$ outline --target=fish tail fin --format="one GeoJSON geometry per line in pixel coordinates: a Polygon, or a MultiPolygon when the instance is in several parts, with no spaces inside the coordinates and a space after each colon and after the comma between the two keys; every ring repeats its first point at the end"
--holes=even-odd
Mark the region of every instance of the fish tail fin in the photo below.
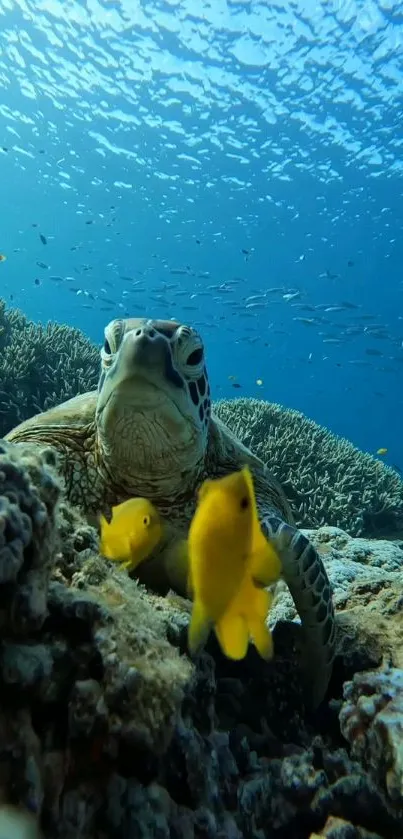
{"type": "Polygon", "coordinates": [[[268,660],[273,657],[273,641],[271,632],[266,623],[268,613],[273,601],[273,595],[266,590],[259,589],[255,589],[254,593],[253,602],[251,602],[251,609],[248,615],[248,630],[251,638],[258,652],[262,658],[268,660]]]}
{"type": "Polygon", "coordinates": [[[246,656],[249,640],[248,630],[246,621],[242,615],[232,615],[230,614],[221,618],[215,625],[215,632],[222,650],[227,657],[234,660],[241,660],[246,656]]]}
{"type": "Polygon", "coordinates": [[[270,660],[273,656],[274,649],[273,646],[273,641],[271,631],[263,620],[252,620],[249,624],[249,629],[250,635],[257,650],[261,657],[266,660],[270,660]]]}
{"type": "Polygon", "coordinates": [[[188,630],[188,642],[189,652],[193,655],[197,654],[206,642],[211,628],[211,624],[201,602],[196,599],[193,604],[191,619],[188,630]]]}

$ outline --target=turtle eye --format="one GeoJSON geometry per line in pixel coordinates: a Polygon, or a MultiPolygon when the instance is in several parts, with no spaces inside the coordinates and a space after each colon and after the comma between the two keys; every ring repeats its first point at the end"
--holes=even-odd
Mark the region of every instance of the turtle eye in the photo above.
{"type": "Polygon", "coordinates": [[[186,365],[190,366],[194,366],[200,364],[203,358],[203,352],[202,348],[198,348],[193,351],[190,354],[187,359],[186,365]]]}
{"type": "Polygon", "coordinates": [[[111,350],[110,345],[108,339],[105,339],[104,344],[104,352],[109,355],[111,354],[111,350]]]}

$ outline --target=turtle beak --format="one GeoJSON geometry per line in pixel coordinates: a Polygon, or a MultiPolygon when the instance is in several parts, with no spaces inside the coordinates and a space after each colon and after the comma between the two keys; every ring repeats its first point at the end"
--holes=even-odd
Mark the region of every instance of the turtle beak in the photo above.
{"type": "Polygon", "coordinates": [[[113,364],[106,372],[102,385],[100,404],[105,403],[112,394],[122,386],[132,388],[131,382],[139,380],[145,385],[149,385],[156,391],[166,391],[167,387],[173,387],[177,390],[184,388],[184,383],[174,366],[172,357],[171,346],[168,339],[160,333],[150,324],[146,322],[127,331],[122,341],[113,364]]]}
{"type": "Polygon", "coordinates": [[[164,379],[177,388],[182,388],[184,384],[182,379],[174,367],[172,358],[171,347],[168,339],[148,324],[144,325],[133,330],[128,331],[121,344],[117,365],[123,377],[132,377],[137,375],[149,379],[154,383],[155,375],[160,383],[164,379]]]}

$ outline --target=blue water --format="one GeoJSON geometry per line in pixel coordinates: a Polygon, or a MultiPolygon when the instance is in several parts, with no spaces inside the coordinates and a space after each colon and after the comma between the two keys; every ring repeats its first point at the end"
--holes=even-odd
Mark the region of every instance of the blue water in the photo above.
{"type": "Polygon", "coordinates": [[[0,118],[1,232],[0,295],[35,320],[54,319],[80,327],[95,341],[101,343],[104,325],[115,316],[173,317],[198,326],[206,345],[214,397],[252,395],[294,407],[370,452],[387,446],[387,462],[403,467],[402,417],[403,397],[403,144],[402,121],[403,15],[401,2],[361,0],[343,2],[303,0],[270,4],[264,0],[87,0],[0,0],[0,118]]]}

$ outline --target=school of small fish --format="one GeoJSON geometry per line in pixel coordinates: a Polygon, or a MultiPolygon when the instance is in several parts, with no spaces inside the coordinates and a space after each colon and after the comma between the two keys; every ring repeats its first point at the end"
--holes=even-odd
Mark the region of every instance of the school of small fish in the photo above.
{"type": "MultiPolygon", "coordinates": [[[[394,374],[400,377],[403,361],[403,330],[397,335],[373,313],[366,311],[361,301],[330,297],[324,302],[317,298],[328,288],[335,289],[342,278],[339,273],[326,269],[315,278],[314,288],[267,284],[251,280],[249,276],[235,276],[216,282],[204,266],[172,265],[167,258],[157,251],[150,256],[151,264],[128,274],[116,260],[101,266],[94,256],[94,262],[82,261],[79,253],[97,253],[91,248],[92,240],[85,237],[70,246],[70,251],[78,256],[70,274],[52,274],[52,245],[57,236],[41,232],[36,221],[31,225],[39,248],[51,254],[51,260],[34,259],[41,275],[32,278],[33,286],[48,294],[52,283],[59,287],[58,300],[71,295],[80,308],[107,314],[108,318],[146,314],[151,311],[155,317],[171,317],[190,322],[208,338],[215,329],[223,328],[235,344],[253,346],[264,355],[265,349],[293,337],[295,346],[307,347],[307,339],[298,339],[299,330],[307,329],[310,335],[307,350],[296,358],[296,362],[307,365],[327,365],[369,371],[380,376],[394,374]]],[[[233,389],[261,390],[266,397],[265,379],[252,370],[246,381],[235,370],[225,377],[233,389]]],[[[117,230],[118,212],[115,205],[110,205],[109,211],[83,220],[86,229],[94,230],[98,226],[117,230]]],[[[256,255],[254,248],[240,247],[239,258],[249,264],[256,255]]],[[[374,379],[373,394],[376,398],[385,396],[385,389],[374,379]]],[[[357,261],[348,258],[345,270],[353,279],[357,261]]],[[[14,284],[10,284],[8,297],[10,301],[19,304],[14,284]]],[[[203,241],[201,237],[193,240],[202,261],[203,241]]],[[[14,260],[28,248],[13,248],[14,260]]],[[[216,385],[217,395],[226,390],[224,382],[216,385]]],[[[162,248],[162,237],[157,235],[154,246],[162,248]]],[[[305,265],[305,254],[301,254],[295,263],[305,265]]],[[[2,251],[0,262],[5,262],[9,256],[2,251]]],[[[1,288],[7,292],[7,278],[1,288]]],[[[398,315],[398,320],[403,322],[403,315],[398,315]]]]}
{"type": "MultiPolygon", "coordinates": [[[[259,341],[268,346],[264,336],[287,334],[286,326],[289,320],[304,327],[314,329],[324,345],[354,344],[355,339],[362,338],[372,342],[384,342],[387,349],[371,346],[364,347],[364,356],[348,358],[345,363],[363,366],[371,366],[370,358],[378,359],[378,369],[388,372],[387,363],[403,363],[403,334],[397,336],[390,333],[387,326],[378,320],[376,315],[363,310],[362,304],[346,300],[315,302],[309,300],[309,293],[303,288],[291,288],[284,286],[262,286],[247,294],[242,294],[242,287],[252,291],[250,281],[241,276],[236,276],[221,282],[208,282],[211,278],[210,271],[196,269],[189,265],[182,267],[170,266],[166,258],[153,254],[156,263],[131,275],[120,272],[118,264],[112,262],[103,267],[104,275],[100,284],[95,277],[96,266],[81,262],[74,267],[74,275],[59,275],[50,273],[51,265],[38,258],[35,263],[47,276],[34,277],[33,284],[40,286],[50,281],[63,287],[81,301],[81,307],[124,316],[149,311],[151,303],[174,312],[179,303],[181,312],[200,312],[200,303],[204,297],[211,304],[209,320],[203,321],[192,315],[192,321],[197,326],[210,329],[219,326],[226,316],[220,310],[223,303],[227,314],[245,321],[235,341],[253,344],[259,341]],[[91,279],[87,287],[76,283],[79,275],[85,275],[91,279]],[[268,312],[271,318],[262,331],[262,312],[268,312]],[[122,290],[116,295],[118,280],[122,290]],[[108,273],[114,276],[107,280],[108,273]]],[[[328,270],[318,275],[320,279],[335,280],[340,276],[328,270]]],[[[39,240],[43,246],[49,246],[51,238],[39,232],[39,240]]],[[[241,252],[246,259],[254,253],[242,247],[241,252]]],[[[85,246],[81,243],[71,247],[71,251],[80,251],[85,246]]],[[[1,253],[0,262],[7,260],[7,254],[1,253]]],[[[261,387],[264,381],[258,377],[256,384],[261,387]]],[[[313,354],[307,354],[307,361],[313,361],[313,354]]],[[[347,264],[351,269],[355,264],[351,259],[347,264]]],[[[240,386],[233,375],[234,387],[240,386]]],[[[92,224],[94,220],[90,219],[84,223],[92,224]]],[[[225,329],[231,329],[227,321],[225,329]]],[[[24,249],[13,249],[18,253],[24,249]]]]}

